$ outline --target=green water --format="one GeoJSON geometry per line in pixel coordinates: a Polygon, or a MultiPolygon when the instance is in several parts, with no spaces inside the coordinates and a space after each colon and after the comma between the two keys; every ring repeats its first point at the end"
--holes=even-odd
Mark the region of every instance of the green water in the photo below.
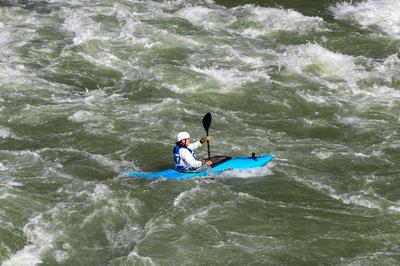
{"type": "MultiPolygon", "coordinates": [[[[127,0],[55,1],[0,1],[0,265],[9,265],[398,265],[400,261],[400,152],[399,126],[400,122],[400,5],[396,0],[338,1],[246,1],[131,1],[127,0]],[[211,151],[213,155],[242,156],[269,153],[274,155],[273,165],[261,174],[233,173],[220,178],[183,181],[147,180],[124,177],[123,173],[132,169],[144,171],[172,168],[172,150],[176,133],[185,129],[196,139],[205,134],[200,121],[207,111],[213,114],[211,151]]],[[[201,147],[199,157],[206,157],[206,148],[201,147]]]]}

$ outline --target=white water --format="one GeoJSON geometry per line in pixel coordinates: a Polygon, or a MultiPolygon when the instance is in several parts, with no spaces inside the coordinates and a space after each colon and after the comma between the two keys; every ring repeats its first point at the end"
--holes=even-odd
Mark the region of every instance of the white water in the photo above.
{"type": "Polygon", "coordinates": [[[400,39],[400,2],[395,0],[365,0],[360,2],[340,2],[330,8],[336,19],[350,20],[354,21],[363,27],[367,27],[376,26],[383,32],[390,37],[396,39],[400,39]]]}

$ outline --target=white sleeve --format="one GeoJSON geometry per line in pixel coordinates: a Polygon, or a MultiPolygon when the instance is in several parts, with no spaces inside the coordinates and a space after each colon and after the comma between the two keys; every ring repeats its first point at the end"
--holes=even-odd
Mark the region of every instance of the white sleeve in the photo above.
{"type": "Polygon", "coordinates": [[[201,144],[200,140],[193,143],[190,143],[188,146],[189,149],[194,150],[200,147],[201,145],[202,147],[202,142],[201,144]]]}
{"type": "Polygon", "coordinates": [[[181,149],[180,152],[181,158],[186,162],[187,166],[194,168],[197,168],[202,166],[204,164],[200,161],[196,160],[190,152],[186,149],[181,149]]]}

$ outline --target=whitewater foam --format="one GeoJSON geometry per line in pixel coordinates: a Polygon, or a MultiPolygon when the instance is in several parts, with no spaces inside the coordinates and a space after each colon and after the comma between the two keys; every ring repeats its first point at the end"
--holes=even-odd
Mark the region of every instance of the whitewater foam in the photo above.
{"type": "Polygon", "coordinates": [[[152,116],[154,115],[154,112],[160,112],[171,106],[174,106],[175,108],[179,105],[180,101],[181,100],[170,98],[164,98],[160,101],[155,103],[149,104],[142,104],[138,105],[138,107],[140,115],[143,115],[148,114],[152,116]]]}
{"type": "MultiPolygon", "coordinates": [[[[332,186],[327,184],[316,181],[313,181],[309,184],[316,189],[325,193],[331,197],[342,202],[346,204],[351,204],[364,207],[373,209],[386,210],[396,212],[400,212],[400,202],[394,202],[389,200],[384,197],[377,194],[371,187],[367,187],[365,190],[361,190],[350,192],[341,193],[336,189],[332,186]]],[[[375,181],[376,177],[372,176],[367,178],[363,177],[365,184],[370,184],[375,181]]],[[[360,155],[363,157],[365,155],[360,155]]]]}
{"type": "Polygon", "coordinates": [[[327,151],[312,151],[311,153],[316,155],[320,160],[325,160],[332,157],[334,154],[333,152],[327,151]]]}
{"type": "Polygon", "coordinates": [[[154,266],[156,265],[150,257],[142,256],[139,255],[135,249],[131,251],[128,255],[128,257],[132,257],[138,259],[142,264],[148,266],[146,265],[154,266]]]}
{"type": "Polygon", "coordinates": [[[239,192],[238,194],[238,198],[241,199],[253,201],[255,201],[255,202],[264,204],[267,203],[264,199],[259,198],[244,192],[239,192]]]}
{"type": "Polygon", "coordinates": [[[173,205],[176,209],[176,207],[180,207],[181,203],[182,202],[186,200],[187,200],[188,197],[192,197],[195,193],[201,190],[200,186],[198,185],[188,190],[183,192],[178,195],[175,199],[173,203],[173,205]]]}
{"type": "Polygon", "coordinates": [[[94,116],[92,112],[88,111],[81,111],[83,110],[76,112],[67,119],[73,122],[80,123],[84,122],[93,121],[94,120],[94,116]]]}
{"type": "Polygon", "coordinates": [[[246,178],[259,177],[266,176],[272,173],[270,168],[272,168],[274,164],[270,162],[265,166],[252,169],[236,169],[228,171],[223,172],[221,176],[221,177],[228,178],[246,178]]]}
{"type": "Polygon", "coordinates": [[[280,31],[288,31],[295,32],[299,34],[312,30],[318,29],[322,26],[323,19],[319,17],[308,17],[303,15],[297,11],[277,8],[270,8],[251,5],[243,5],[234,8],[228,9],[221,7],[208,8],[199,6],[183,8],[177,12],[177,15],[189,21],[196,26],[200,25],[207,30],[212,30],[227,31],[232,34],[238,33],[247,38],[256,38],[280,31]]]}
{"type": "Polygon", "coordinates": [[[11,131],[7,128],[5,128],[1,126],[0,127],[0,138],[6,139],[7,138],[11,137],[12,135],[11,131]]]}
{"type": "Polygon", "coordinates": [[[241,71],[238,69],[222,69],[213,67],[209,68],[201,68],[194,66],[190,66],[191,70],[200,73],[204,74],[211,78],[215,80],[220,84],[221,88],[220,92],[229,92],[236,88],[241,86],[245,83],[250,82],[254,82],[262,80],[263,81],[268,81],[269,77],[267,73],[263,71],[259,70],[250,71],[246,72],[247,71],[241,71]]]}
{"type": "Polygon", "coordinates": [[[62,263],[63,262],[69,257],[68,252],[61,250],[55,250],[53,253],[55,259],[58,263],[62,263]]]}
{"type": "MultiPolygon", "coordinates": [[[[180,10],[175,14],[179,16],[186,19],[195,25],[201,25],[208,30],[213,29],[217,29],[221,26],[221,22],[225,24],[222,17],[224,14],[220,10],[212,9],[200,6],[196,6],[194,7],[187,7],[180,10]]],[[[233,23],[234,19],[232,20],[227,23],[228,24],[233,23]]],[[[225,20],[226,18],[229,16],[225,16],[225,20]]]]}
{"type": "Polygon", "coordinates": [[[319,17],[309,17],[291,9],[269,8],[250,5],[245,5],[234,8],[234,12],[241,14],[239,15],[245,14],[244,18],[242,18],[249,27],[245,27],[241,29],[241,36],[249,38],[255,38],[277,32],[282,31],[286,31],[295,32],[299,34],[314,30],[321,28],[323,21],[323,19],[319,17]]]}
{"type": "Polygon", "coordinates": [[[0,162],[0,171],[4,171],[8,170],[8,168],[4,166],[4,164],[0,162]]]}
{"type": "Polygon", "coordinates": [[[90,40],[95,39],[101,39],[105,41],[107,39],[100,34],[96,34],[99,30],[99,26],[93,22],[85,11],[79,11],[73,10],[75,11],[65,10],[65,15],[64,28],[73,34],[73,41],[74,45],[79,45],[90,40]]]}
{"type": "Polygon", "coordinates": [[[345,20],[354,20],[360,25],[364,27],[376,26],[390,37],[396,39],[400,39],[400,18],[399,14],[400,10],[400,2],[391,0],[365,0],[367,1],[355,2],[340,2],[335,5],[330,7],[331,12],[333,13],[336,19],[345,20]]]}
{"type": "Polygon", "coordinates": [[[380,206],[379,202],[377,202],[369,197],[368,195],[361,194],[347,193],[343,193],[345,194],[337,195],[330,195],[333,197],[347,204],[352,204],[369,208],[380,209],[381,206],[380,206]]]}
{"type": "Polygon", "coordinates": [[[326,104],[331,103],[329,97],[324,96],[320,95],[314,95],[307,92],[303,90],[298,90],[296,93],[305,100],[312,103],[322,105],[326,104]]]}
{"type": "Polygon", "coordinates": [[[330,88],[337,88],[336,82],[341,80],[346,82],[352,88],[357,87],[357,81],[364,77],[363,70],[361,66],[355,64],[354,58],[351,56],[342,54],[337,52],[333,52],[315,43],[315,44],[308,43],[306,44],[295,46],[291,46],[286,50],[278,61],[277,64],[283,65],[293,71],[303,75],[312,80],[316,80],[323,83],[327,83],[330,88]]]}
{"type": "MultiPolygon", "coordinates": [[[[23,230],[28,240],[28,244],[22,249],[18,251],[2,264],[4,266],[11,266],[20,265],[33,266],[42,263],[42,257],[43,253],[52,248],[55,238],[55,234],[48,231],[50,225],[43,221],[42,215],[38,214],[30,219],[29,223],[25,225],[23,230]]],[[[61,232],[57,233],[61,235],[61,232]]]]}
{"type": "Polygon", "coordinates": [[[107,185],[101,184],[96,184],[94,190],[90,195],[92,201],[98,201],[105,200],[109,199],[112,193],[110,189],[107,185]]]}
{"type": "Polygon", "coordinates": [[[370,88],[369,88],[362,90],[353,90],[354,93],[368,99],[369,103],[373,102],[380,103],[380,105],[385,106],[389,108],[394,108],[400,99],[400,91],[397,89],[386,86],[380,86],[374,85],[370,88]]]}

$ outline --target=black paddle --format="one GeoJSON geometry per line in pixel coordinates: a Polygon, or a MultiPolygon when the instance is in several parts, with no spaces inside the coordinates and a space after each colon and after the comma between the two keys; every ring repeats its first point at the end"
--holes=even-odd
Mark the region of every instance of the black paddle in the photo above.
{"type": "MultiPolygon", "coordinates": [[[[203,126],[206,132],[206,135],[209,136],[209,130],[211,123],[212,118],[210,113],[209,112],[203,117],[202,122],[203,126]]],[[[209,141],[207,140],[208,157],[208,160],[210,160],[210,150],[209,141]]]]}

